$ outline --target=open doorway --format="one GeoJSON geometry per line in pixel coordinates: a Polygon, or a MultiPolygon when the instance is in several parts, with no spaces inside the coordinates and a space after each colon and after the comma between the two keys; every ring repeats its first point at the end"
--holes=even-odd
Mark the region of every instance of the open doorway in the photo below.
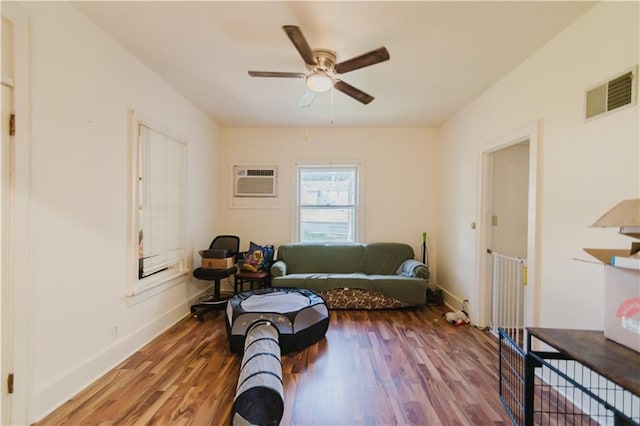
{"type": "Polygon", "coordinates": [[[490,282],[491,292],[490,304],[487,308],[490,319],[490,327],[495,334],[500,327],[516,342],[522,347],[524,332],[524,287],[526,283],[527,256],[528,200],[529,158],[529,139],[489,153],[488,163],[490,168],[488,199],[491,213],[491,225],[488,232],[487,251],[491,258],[491,278],[490,282]]]}
{"type": "Polygon", "coordinates": [[[529,157],[529,139],[489,153],[492,171],[490,186],[491,224],[488,243],[490,248],[495,251],[511,257],[526,259],[527,249],[529,157]]]}
{"type": "Polygon", "coordinates": [[[480,157],[478,243],[477,250],[478,262],[477,301],[478,323],[490,327],[508,326],[521,333],[517,339],[521,343],[524,337],[523,327],[537,324],[538,296],[536,282],[537,278],[538,240],[537,226],[539,163],[541,121],[486,143],[480,149],[480,157]],[[498,309],[506,309],[507,313],[501,313],[495,314],[498,309]],[[507,286],[505,291],[501,286],[507,286]]]}

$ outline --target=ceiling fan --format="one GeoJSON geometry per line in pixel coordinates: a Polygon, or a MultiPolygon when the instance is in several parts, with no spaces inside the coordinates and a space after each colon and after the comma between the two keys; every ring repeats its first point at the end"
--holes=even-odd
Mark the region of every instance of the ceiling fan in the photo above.
{"type": "Polygon", "coordinates": [[[256,71],[248,71],[248,74],[252,77],[305,78],[308,89],[298,105],[303,106],[309,106],[317,93],[329,91],[332,87],[362,103],[367,104],[374,100],[374,97],[351,85],[338,78],[337,74],[342,74],[391,59],[385,46],[348,60],[336,63],[336,52],[326,49],[311,49],[298,26],[286,25],[282,27],[303,59],[308,73],[286,72],[256,71]]]}

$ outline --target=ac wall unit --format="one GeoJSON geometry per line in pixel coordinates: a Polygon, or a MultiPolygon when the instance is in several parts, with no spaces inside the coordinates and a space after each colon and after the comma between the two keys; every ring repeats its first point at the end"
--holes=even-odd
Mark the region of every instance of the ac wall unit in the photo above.
{"type": "Polygon", "coordinates": [[[635,104],[636,100],[636,85],[637,67],[633,67],[632,69],[621,74],[613,78],[608,81],[586,91],[585,116],[587,120],[601,115],[622,107],[635,104]]]}
{"type": "Polygon", "coordinates": [[[234,166],[234,178],[233,197],[277,197],[277,167],[268,167],[252,166],[248,167],[240,166],[234,166]]]}

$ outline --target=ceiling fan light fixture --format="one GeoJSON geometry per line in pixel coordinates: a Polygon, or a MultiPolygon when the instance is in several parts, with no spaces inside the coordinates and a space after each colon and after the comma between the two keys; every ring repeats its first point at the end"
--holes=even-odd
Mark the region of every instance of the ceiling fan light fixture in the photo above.
{"type": "Polygon", "coordinates": [[[382,47],[344,61],[336,62],[336,52],[328,49],[311,49],[298,26],[291,25],[284,25],[283,29],[304,61],[306,73],[297,72],[249,71],[249,76],[254,77],[301,78],[306,78],[307,89],[303,98],[299,103],[299,106],[309,106],[316,93],[326,92],[334,88],[338,91],[365,105],[374,100],[372,96],[338,78],[339,75],[386,61],[391,58],[386,48],[382,47]]]}
{"type": "Polygon", "coordinates": [[[307,76],[306,81],[307,87],[312,91],[318,93],[322,93],[330,90],[333,85],[333,79],[330,75],[323,71],[315,71],[307,76]]]}

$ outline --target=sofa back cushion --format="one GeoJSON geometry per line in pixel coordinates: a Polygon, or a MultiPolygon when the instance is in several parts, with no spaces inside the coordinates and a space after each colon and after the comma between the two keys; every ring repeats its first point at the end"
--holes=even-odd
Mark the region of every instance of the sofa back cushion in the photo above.
{"type": "Polygon", "coordinates": [[[384,242],[376,242],[374,243],[368,243],[364,244],[365,250],[364,263],[362,271],[366,274],[373,275],[394,275],[399,267],[405,260],[414,258],[414,252],[412,247],[404,243],[384,242]]]}
{"type": "Polygon", "coordinates": [[[347,273],[362,272],[364,263],[365,249],[362,244],[334,243],[289,243],[279,246],[277,256],[278,260],[284,261],[287,266],[287,274],[312,273],[347,273]]]}

